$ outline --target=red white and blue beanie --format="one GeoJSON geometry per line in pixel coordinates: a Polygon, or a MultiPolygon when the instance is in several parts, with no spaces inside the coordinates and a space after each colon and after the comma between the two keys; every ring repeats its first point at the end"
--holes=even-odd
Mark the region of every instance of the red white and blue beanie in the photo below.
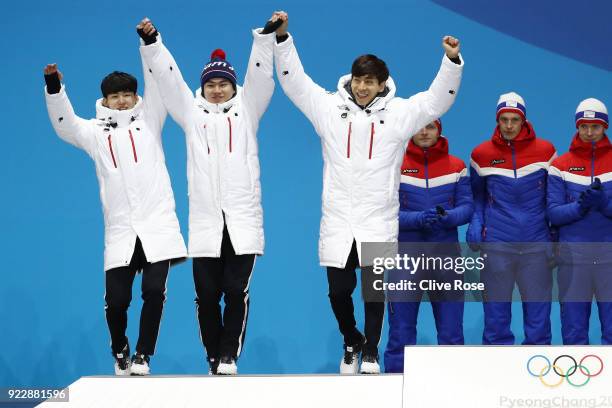
{"type": "Polygon", "coordinates": [[[608,127],[608,114],[606,106],[600,101],[594,98],[589,98],[581,101],[577,108],[575,118],[577,129],[582,124],[601,124],[606,130],[608,127]]]}
{"type": "Polygon", "coordinates": [[[511,93],[502,94],[499,99],[497,103],[497,107],[496,120],[499,120],[500,115],[505,112],[510,112],[519,114],[523,119],[526,119],[526,106],[524,101],[521,96],[514,92],[509,92],[511,93]]]}
{"type": "Polygon", "coordinates": [[[237,76],[233,67],[226,59],[226,53],[221,49],[215,49],[212,53],[210,62],[204,66],[200,78],[201,86],[204,87],[204,84],[209,80],[215,78],[226,78],[231,82],[234,88],[236,88],[237,76]]]}

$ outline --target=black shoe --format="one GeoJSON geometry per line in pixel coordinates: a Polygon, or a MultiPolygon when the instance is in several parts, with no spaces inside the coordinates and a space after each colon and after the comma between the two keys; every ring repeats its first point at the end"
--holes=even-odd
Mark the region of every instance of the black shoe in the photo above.
{"type": "Polygon", "coordinates": [[[207,358],[207,359],[209,366],[209,375],[218,375],[217,370],[220,362],[219,358],[218,358],[212,357],[214,358],[207,358]]]}
{"type": "Polygon", "coordinates": [[[115,359],[114,369],[115,371],[115,375],[121,376],[125,376],[130,375],[130,370],[131,366],[129,345],[126,341],[126,344],[120,353],[111,353],[115,359]]]}
{"type": "Polygon", "coordinates": [[[147,354],[137,353],[132,356],[131,375],[135,375],[144,376],[150,374],[150,368],[149,366],[150,358],[147,354]]]}

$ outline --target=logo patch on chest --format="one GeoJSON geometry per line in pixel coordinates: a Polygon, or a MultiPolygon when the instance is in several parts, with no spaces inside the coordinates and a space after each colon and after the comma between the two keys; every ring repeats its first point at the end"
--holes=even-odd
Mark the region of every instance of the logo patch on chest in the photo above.
{"type": "Polygon", "coordinates": [[[572,166],[574,167],[569,167],[568,171],[571,172],[580,172],[585,171],[585,167],[578,167],[572,166]]]}
{"type": "Polygon", "coordinates": [[[402,174],[406,174],[417,173],[420,171],[417,169],[403,169],[402,172],[402,174]]]}
{"type": "Polygon", "coordinates": [[[492,166],[505,163],[505,159],[495,159],[491,161],[491,164],[492,166]]]}

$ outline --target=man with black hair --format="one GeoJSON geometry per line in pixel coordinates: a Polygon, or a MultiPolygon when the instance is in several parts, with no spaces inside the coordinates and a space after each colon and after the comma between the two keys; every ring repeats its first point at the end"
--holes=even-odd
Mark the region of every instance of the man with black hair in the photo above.
{"type": "Polygon", "coordinates": [[[319,252],[320,264],[327,267],[330,302],[344,340],[344,356],[340,365],[340,373],[357,373],[360,352],[364,351],[360,371],[364,373],[380,373],[378,348],[384,317],[384,302],[365,300],[365,337],[356,327],[352,298],[356,283],[355,268],[361,267],[363,281],[372,271],[372,267],[363,262],[361,243],[367,242],[397,242],[399,203],[398,195],[400,176],[398,172],[408,140],[416,131],[444,114],[454,102],[460,82],[463,65],[459,52],[459,40],[448,35],[441,41],[445,52],[439,73],[428,90],[406,99],[395,97],[395,85],[383,60],[371,54],[360,56],[353,63],[351,73],[340,78],[337,92],[329,93],[312,81],[304,71],[291,36],[287,32],[288,18],[277,30],[277,43],[274,50],[278,77],[285,93],[313,124],[322,141],[324,164],[324,174],[319,252]]]}
{"type": "Polygon", "coordinates": [[[136,28],[142,40],[141,50],[161,91],[164,102],[173,118],[185,131],[188,151],[189,213],[189,254],[193,259],[193,274],[196,292],[196,305],[201,338],[206,350],[211,375],[237,375],[237,361],[243,348],[250,302],[249,286],[257,255],[263,255],[264,247],[263,221],[257,140],[259,121],[267,108],[274,90],[273,69],[273,29],[280,24],[283,14],[276,11],[264,29],[253,30],[253,45],[243,87],[237,85],[238,76],[223,50],[215,49],[200,76],[200,88],[193,94],[184,80],[176,63],[150,20],[145,17],[136,28]],[[225,306],[222,313],[220,302],[223,295],[225,306]]]}
{"type": "Polygon", "coordinates": [[[144,65],[145,89],[143,99],[137,95],[137,80],[132,75],[116,71],[106,76],[101,83],[102,98],[96,102],[96,119],[86,120],[76,115],[68,98],[65,87],[61,83],[62,75],[55,64],[49,64],[44,69],[46,88],[45,96],[50,120],[59,137],[86,152],[94,161],[99,184],[105,224],[105,249],[104,254],[106,319],[109,328],[116,375],[149,375],[150,356],[154,354],[166,295],[166,282],[171,263],[185,258],[187,254],[175,210],[175,204],[169,176],[165,164],[161,138],[161,131],[167,114],[148,69],[144,65]],[[130,347],[125,333],[127,326],[127,312],[131,299],[133,281],[137,272],[142,272],[142,292],[143,304],[141,312],[139,335],[135,353],[130,361],[130,347]]]}

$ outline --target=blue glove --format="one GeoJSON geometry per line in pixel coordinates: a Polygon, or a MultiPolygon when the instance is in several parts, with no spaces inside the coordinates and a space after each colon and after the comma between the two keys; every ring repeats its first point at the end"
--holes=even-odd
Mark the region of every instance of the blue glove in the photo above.
{"type": "Polygon", "coordinates": [[[585,191],[581,201],[580,205],[586,207],[590,209],[597,209],[603,207],[607,204],[608,198],[604,191],[601,189],[590,188],[585,191]]]}
{"type": "Polygon", "coordinates": [[[469,225],[466,235],[466,240],[470,248],[474,251],[478,251],[483,239],[482,236],[483,226],[479,220],[474,219],[469,225]]]}

